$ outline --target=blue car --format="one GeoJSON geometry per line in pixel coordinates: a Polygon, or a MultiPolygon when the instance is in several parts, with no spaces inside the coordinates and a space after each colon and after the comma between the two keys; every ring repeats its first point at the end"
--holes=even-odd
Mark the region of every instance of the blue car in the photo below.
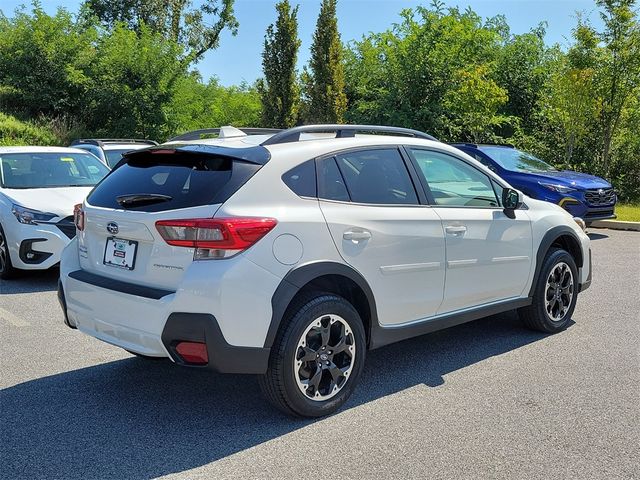
{"type": "Polygon", "coordinates": [[[567,170],[559,171],[535,156],[507,145],[456,143],[452,145],[473,157],[499,175],[514,187],[530,197],[558,204],[574,216],[583,219],[587,224],[595,220],[615,218],[614,210],[617,199],[616,194],[611,184],[602,178],[592,175],[567,170]]]}

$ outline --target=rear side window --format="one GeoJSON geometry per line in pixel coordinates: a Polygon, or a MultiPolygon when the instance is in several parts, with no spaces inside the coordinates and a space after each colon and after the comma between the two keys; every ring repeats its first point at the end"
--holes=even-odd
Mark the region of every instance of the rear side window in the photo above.
{"type": "Polygon", "coordinates": [[[176,153],[169,155],[147,155],[139,159],[130,159],[105,178],[88,197],[88,201],[91,205],[108,208],[153,212],[179,209],[211,204],[223,203],[245,183],[261,166],[236,160],[229,157],[186,153],[176,153]]]}
{"type": "Polygon", "coordinates": [[[282,177],[284,183],[296,194],[303,197],[316,197],[316,177],[315,162],[310,160],[286,172],[282,177]]]}
{"type": "Polygon", "coordinates": [[[336,201],[340,201],[349,202],[350,198],[345,185],[344,180],[337,166],[335,158],[331,157],[318,161],[318,194],[319,198],[336,201]]]}
{"type": "Polygon", "coordinates": [[[398,150],[390,149],[377,149],[344,153],[336,156],[336,160],[345,182],[352,201],[360,203],[375,204],[418,204],[418,198],[403,159],[398,150]]]}

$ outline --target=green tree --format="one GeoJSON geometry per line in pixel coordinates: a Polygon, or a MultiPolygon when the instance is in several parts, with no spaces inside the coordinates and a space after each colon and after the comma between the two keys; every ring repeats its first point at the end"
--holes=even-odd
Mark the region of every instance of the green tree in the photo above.
{"type": "Polygon", "coordinates": [[[508,117],[498,114],[499,109],[507,102],[508,98],[506,91],[490,78],[488,65],[478,65],[459,70],[454,77],[454,88],[450,89],[445,96],[443,104],[450,116],[449,126],[455,138],[471,140],[476,143],[494,141],[493,128],[509,121],[508,117]]]}
{"type": "Polygon", "coordinates": [[[297,20],[298,6],[291,8],[288,0],[284,0],[275,5],[278,15],[275,25],[271,24],[267,29],[262,57],[264,80],[260,85],[260,90],[262,105],[262,124],[267,127],[288,128],[296,124],[300,92],[296,77],[296,70],[297,54],[301,43],[298,37],[298,27],[297,20]]]}
{"type": "Polygon", "coordinates": [[[336,0],[323,0],[314,35],[311,50],[310,69],[304,73],[305,81],[305,93],[308,104],[306,121],[314,123],[339,123],[343,122],[347,104],[345,92],[345,78],[342,57],[342,46],[337,26],[336,7],[336,0]]]}
{"type": "Polygon", "coordinates": [[[166,40],[143,25],[138,34],[123,24],[117,24],[114,30],[107,36],[101,37],[96,46],[98,54],[92,68],[93,86],[92,90],[86,99],[90,107],[90,114],[87,120],[89,129],[99,135],[164,139],[167,135],[165,107],[172,99],[175,89],[176,80],[185,74],[185,68],[179,59],[183,50],[173,42],[166,40]]]}
{"type": "Polygon", "coordinates": [[[601,14],[604,24],[604,30],[599,36],[604,45],[604,52],[601,68],[599,69],[598,82],[602,98],[602,107],[600,113],[601,147],[601,156],[603,169],[608,174],[610,169],[611,155],[611,145],[620,126],[620,121],[626,108],[632,100],[637,87],[640,82],[640,24],[634,9],[636,0],[597,0],[597,4],[604,10],[601,14]]]}
{"type": "Polygon", "coordinates": [[[6,88],[1,95],[4,108],[9,108],[29,117],[36,117],[40,115],[55,116],[66,114],[79,115],[83,111],[86,94],[91,88],[92,80],[88,72],[95,56],[94,43],[98,35],[94,28],[80,28],[66,10],[60,8],[54,16],[48,16],[37,2],[30,13],[23,9],[18,9],[11,20],[0,13],[0,84],[6,88]]]}
{"type": "Polygon", "coordinates": [[[169,40],[184,46],[184,56],[182,60],[186,64],[199,61],[205,53],[219,46],[220,36],[225,29],[229,29],[234,36],[237,32],[238,24],[234,14],[234,0],[202,0],[194,6],[192,0],[85,0],[82,9],[84,17],[96,16],[108,29],[113,29],[118,23],[124,23],[139,34],[143,28],[147,28],[169,40]]]}

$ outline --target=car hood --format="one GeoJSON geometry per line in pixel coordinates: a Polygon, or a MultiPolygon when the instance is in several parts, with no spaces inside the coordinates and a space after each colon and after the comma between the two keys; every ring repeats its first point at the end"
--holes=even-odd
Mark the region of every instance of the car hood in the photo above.
{"type": "Polygon", "coordinates": [[[23,207],[57,215],[59,217],[66,217],[73,214],[74,204],[82,203],[93,187],[70,187],[48,188],[26,189],[3,189],[1,192],[13,202],[23,207]]]}
{"type": "Polygon", "coordinates": [[[576,188],[588,189],[597,188],[610,188],[612,184],[601,178],[593,175],[567,170],[562,171],[538,173],[533,174],[542,182],[546,182],[563,185],[576,188]]]}

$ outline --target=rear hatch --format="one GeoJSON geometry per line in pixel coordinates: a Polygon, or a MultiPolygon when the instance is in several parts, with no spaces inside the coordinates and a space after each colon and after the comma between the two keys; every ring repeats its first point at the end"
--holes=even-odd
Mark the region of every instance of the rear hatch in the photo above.
{"type": "Polygon", "coordinates": [[[155,223],[163,220],[212,218],[221,205],[247,181],[261,167],[261,163],[242,158],[245,150],[219,147],[196,148],[160,147],[130,153],[89,195],[82,210],[83,229],[78,234],[80,265],[84,271],[113,279],[151,287],[173,290],[177,288],[184,273],[194,259],[194,249],[169,245],[160,234],[155,223]],[[234,156],[236,149],[240,155],[234,156]]]}

